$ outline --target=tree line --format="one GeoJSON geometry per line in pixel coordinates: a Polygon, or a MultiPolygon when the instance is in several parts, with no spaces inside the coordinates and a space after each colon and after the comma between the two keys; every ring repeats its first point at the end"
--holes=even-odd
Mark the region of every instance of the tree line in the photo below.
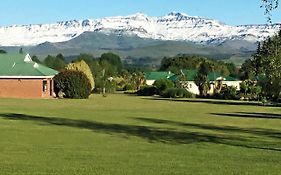
{"type": "Polygon", "coordinates": [[[231,76],[235,78],[238,77],[238,68],[233,64],[235,63],[226,63],[222,61],[218,61],[213,59],[208,59],[207,57],[192,55],[178,55],[180,56],[170,57],[164,57],[161,62],[161,64],[159,70],[162,71],[170,71],[176,74],[180,74],[180,71],[184,69],[188,69],[190,70],[194,69],[198,70],[203,63],[207,65],[205,66],[208,67],[208,72],[217,72],[224,76],[231,76]]]}
{"type": "MultiPolygon", "coordinates": [[[[36,56],[32,56],[32,60],[42,64],[59,71],[60,72],[64,72],[70,68],[68,67],[74,67],[82,62],[84,62],[88,66],[93,78],[90,82],[90,84],[94,84],[94,88],[91,88],[92,92],[102,93],[104,94],[113,92],[117,90],[133,90],[131,91],[138,90],[144,83],[144,75],[142,71],[137,69],[128,69],[124,67],[121,58],[116,54],[110,52],[103,54],[97,58],[90,54],[82,53],[69,63],[67,61],[63,55],[59,54],[55,56],[48,55],[42,62],[36,56]]],[[[74,74],[66,72],[68,73],[65,73],[69,76],[74,74]]],[[[74,76],[73,79],[77,79],[74,76]]],[[[70,81],[69,79],[64,81],[70,81]]]]}
{"type": "Polygon", "coordinates": [[[277,34],[269,38],[263,42],[258,44],[256,52],[251,59],[245,61],[241,68],[241,72],[243,76],[243,79],[249,79],[247,80],[257,81],[258,85],[262,87],[262,95],[267,98],[276,101],[280,101],[281,97],[281,29],[277,34]]]}

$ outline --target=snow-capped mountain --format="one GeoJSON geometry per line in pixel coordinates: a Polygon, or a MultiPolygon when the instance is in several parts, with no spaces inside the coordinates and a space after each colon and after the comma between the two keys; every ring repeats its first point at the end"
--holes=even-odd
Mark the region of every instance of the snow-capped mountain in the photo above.
{"type": "Polygon", "coordinates": [[[170,40],[189,41],[197,43],[220,43],[229,40],[244,40],[252,42],[260,41],[276,33],[281,28],[281,24],[263,25],[247,25],[233,26],[227,25],[215,20],[192,16],[188,16],[187,14],[173,12],[161,17],[150,17],[142,13],[137,13],[133,15],[127,16],[108,17],[100,19],[75,20],[62,22],[58,22],[53,24],[23,25],[17,25],[6,27],[0,27],[0,46],[24,46],[35,45],[46,42],[61,42],[70,40],[80,35],[84,32],[100,32],[104,34],[131,35],[137,36],[141,38],[147,38],[165,40],[170,40]]]}

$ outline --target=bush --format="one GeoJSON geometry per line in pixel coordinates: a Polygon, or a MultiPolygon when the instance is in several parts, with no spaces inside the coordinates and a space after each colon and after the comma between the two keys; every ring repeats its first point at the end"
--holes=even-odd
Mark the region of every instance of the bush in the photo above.
{"type": "Polygon", "coordinates": [[[93,76],[91,70],[89,66],[84,60],[80,60],[80,61],[73,63],[68,64],[65,69],[67,70],[80,71],[84,73],[88,79],[90,83],[91,87],[91,90],[93,90],[95,86],[95,84],[93,76]]]}
{"type": "Polygon", "coordinates": [[[88,98],[91,92],[91,85],[87,77],[83,72],[70,70],[66,70],[66,71],[61,72],[57,75],[54,78],[55,88],[55,92],[57,95],[57,97],[59,93],[63,93],[63,97],[68,98],[83,99],[88,98]]]}
{"type": "Polygon", "coordinates": [[[170,80],[166,79],[159,79],[161,80],[156,80],[153,84],[159,91],[161,93],[160,95],[167,89],[169,88],[173,88],[174,87],[174,83],[170,80]]]}
{"type": "Polygon", "coordinates": [[[105,87],[106,93],[114,93],[116,91],[117,85],[115,81],[111,81],[107,80],[105,84],[105,87]]]}
{"type": "Polygon", "coordinates": [[[194,94],[183,88],[170,88],[168,89],[163,93],[163,97],[166,98],[194,98],[195,96],[194,94]]]}
{"type": "Polygon", "coordinates": [[[236,87],[232,86],[226,86],[222,88],[220,92],[221,93],[214,95],[221,99],[230,100],[236,100],[240,98],[238,97],[236,87]]]}
{"type": "Polygon", "coordinates": [[[137,89],[133,86],[135,85],[130,84],[126,84],[123,89],[123,91],[131,91],[137,89]]]}
{"type": "Polygon", "coordinates": [[[158,94],[158,89],[156,87],[152,86],[143,86],[145,87],[141,87],[141,88],[137,93],[138,95],[143,96],[152,96],[158,94]]]}

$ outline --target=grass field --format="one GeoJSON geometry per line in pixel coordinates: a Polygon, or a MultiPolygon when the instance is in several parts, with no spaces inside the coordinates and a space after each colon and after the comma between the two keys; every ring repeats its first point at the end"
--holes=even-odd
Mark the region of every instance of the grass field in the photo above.
{"type": "Polygon", "coordinates": [[[7,175],[14,174],[39,175],[60,174],[58,175],[86,174],[93,175],[97,174],[108,175],[154,175],[163,174],[167,175],[178,174],[212,174],[216,175],[245,174],[261,175],[270,174],[280,174],[281,170],[281,108],[266,107],[246,105],[217,104],[213,102],[196,102],[161,100],[116,94],[105,98],[100,95],[96,95],[87,100],[30,100],[0,99],[0,175],[7,175]]]}

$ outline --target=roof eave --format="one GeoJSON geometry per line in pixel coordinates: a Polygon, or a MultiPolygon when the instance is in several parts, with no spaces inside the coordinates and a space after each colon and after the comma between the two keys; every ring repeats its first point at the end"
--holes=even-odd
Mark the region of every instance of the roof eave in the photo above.
{"type": "Polygon", "coordinates": [[[41,79],[52,78],[56,75],[51,75],[53,76],[0,76],[0,79],[41,79]]]}

